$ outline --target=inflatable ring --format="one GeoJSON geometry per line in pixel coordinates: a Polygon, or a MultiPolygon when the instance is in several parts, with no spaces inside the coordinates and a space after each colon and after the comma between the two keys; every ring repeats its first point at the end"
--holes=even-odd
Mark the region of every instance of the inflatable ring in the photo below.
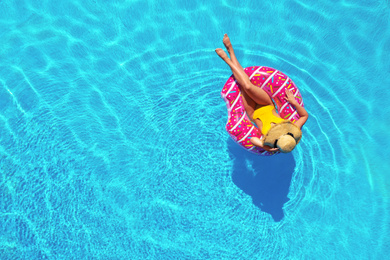
{"type": "MultiPolygon", "coordinates": [[[[225,100],[228,112],[228,120],[226,124],[226,130],[234,141],[247,150],[253,153],[269,156],[280,152],[268,152],[261,148],[255,146],[250,142],[250,138],[254,137],[263,138],[262,134],[249,118],[246,113],[242,100],[239,86],[232,75],[227,81],[224,86],[221,93],[222,98],[225,100]]],[[[281,117],[294,123],[300,117],[294,107],[284,99],[285,95],[285,90],[288,89],[294,94],[295,98],[300,105],[304,106],[301,94],[292,80],[283,73],[273,68],[261,66],[254,66],[243,69],[249,77],[250,81],[256,86],[262,88],[271,98],[275,104],[278,112],[281,117]]]]}

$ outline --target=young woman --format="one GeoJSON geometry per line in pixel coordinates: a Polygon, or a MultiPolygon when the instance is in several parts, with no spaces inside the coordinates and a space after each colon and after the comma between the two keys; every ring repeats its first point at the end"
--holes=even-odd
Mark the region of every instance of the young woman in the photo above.
{"type": "Polygon", "coordinates": [[[235,79],[239,85],[242,93],[242,99],[248,116],[257,126],[265,138],[261,139],[256,137],[250,139],[253,145],[260,147],[267,151],[272,152],[279,151],[285,153],[291,152],[295,147],[301,138],[302,133],[300,129],[306,122],[308,118],[308,112],[296,101],[292,92],[286,89],[286,93],[285,100],[295,107],[300,117],[297,121],[293,123],[280,117],[276,111],[273,101],[265,91],[251,83],[249,78],[238,61],[234,53],[229,37],[225,33],[223,42],[230,56],[230,59],[227,55],[220,47],[214,51],[228,64],[233,74],[235,79]]]}

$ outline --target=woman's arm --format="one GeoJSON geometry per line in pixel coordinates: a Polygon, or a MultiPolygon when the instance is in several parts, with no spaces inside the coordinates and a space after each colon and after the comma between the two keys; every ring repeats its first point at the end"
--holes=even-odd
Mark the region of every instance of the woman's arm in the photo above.
{"type": "Polygon", "coordinates": [[[260,147],[269,152],[274,152],[280,150],[277,148],[272,148],[266,145],[263,145],[263,141],[261,140],[257,137],[252,137],[250,140],[252,144],[258,147],[260,147]]]}
{"type": "Polygon", "coordinates": [[[294,96],[292,92],[290,90],[286,89],[286,95],[285,100],[295,107],[297,112],[300,117],[294,124],[300,128],[305,124],[308,118],[308,114],[306,110],[296,101],[294,96]]]}

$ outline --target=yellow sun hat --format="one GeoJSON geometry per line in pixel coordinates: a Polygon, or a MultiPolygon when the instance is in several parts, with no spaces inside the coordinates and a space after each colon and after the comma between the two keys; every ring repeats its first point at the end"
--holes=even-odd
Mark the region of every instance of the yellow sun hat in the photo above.
{"type": "Polygon", "coordinates": [[[264,144],[274,148],[279,148],[280,152],[285,153],[291,152],[299,142],[302,136],[302,131],[295,125],[289,121],[285,121],[272,126],[266,135],[264,139],[264,144]]]}

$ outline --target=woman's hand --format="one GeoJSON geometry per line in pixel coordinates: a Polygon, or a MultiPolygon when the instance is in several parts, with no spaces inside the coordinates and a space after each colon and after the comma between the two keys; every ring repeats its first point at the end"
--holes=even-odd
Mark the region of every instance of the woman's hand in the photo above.
{"type": "Polygon", "coordinates": [[[284,97],[285,100],[291,104],[294,105],[298,103],[295,99],[295,97],[293,93],[288,89],[286,87],[285,95],[286,93],[286,97],[284,97]]]}
{"type": "Polygon", "coordinates": [[[261,140],[257,137],[253,137],[249,140],[253,143],[252,144],[258,147],[260,147],[265,150],[269,152],[275,152],[279,150],[279,148],[272,148],[266,145],[263,145],[263,141],[261,140]]]}
{"type": "Polygon", "coordinates": [[[268,146],[263,146],[263,149],[269,152],[275,152],[279,151],[279,148],[271,148],[268,146]]]}
{"type": "Polygon", "coordinates": [[[263,145],[262,148],[267,151],[270,152],[275,152],[279,151],[279,148],[273,148],[267,145],[263,145]]]}

